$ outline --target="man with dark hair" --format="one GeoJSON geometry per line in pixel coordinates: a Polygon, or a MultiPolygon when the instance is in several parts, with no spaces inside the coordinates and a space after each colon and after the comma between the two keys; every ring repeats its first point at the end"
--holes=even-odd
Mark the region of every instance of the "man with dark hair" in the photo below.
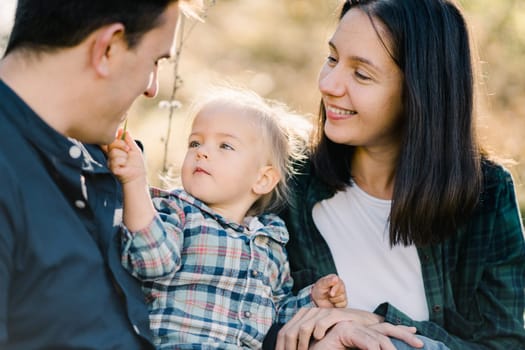
{"type": "Polygon", "coordinates": [[[138,95],[155,96],[157,89],[157,61],[169,56],[179,12],[179,6],[191,0],[67,0],[19,0],[13,29],[0,68],[0,218],[0,349],[152,349],[147,310],[139,284],[121,267],[118,240],[122,209],[121,188],[106,166],[106,158],[99,145],[111,142],[131,103],[138,95]]]}

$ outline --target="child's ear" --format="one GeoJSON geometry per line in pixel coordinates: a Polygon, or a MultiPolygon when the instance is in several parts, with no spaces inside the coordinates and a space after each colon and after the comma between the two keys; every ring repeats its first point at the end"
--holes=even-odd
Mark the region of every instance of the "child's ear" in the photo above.
{"type": "Polygon", "coordinates": [[[99,76],[106,77],[110,74],[110,62],[115,50],[115,46],[118,42],[123,40],[124,26],[120,23],[116,23],[103,27],[94,33],[91,51],[90,63],[99,76]]]}
{"type": "Polygon", "coordinates": [[[272,191],[280,180],[281,178],[279,172],[272,166],[265,166],[260,169],[258,178],[256,182],[252,188],[253,192],[258,195],[263,195],[268,193],[272,191]]]}

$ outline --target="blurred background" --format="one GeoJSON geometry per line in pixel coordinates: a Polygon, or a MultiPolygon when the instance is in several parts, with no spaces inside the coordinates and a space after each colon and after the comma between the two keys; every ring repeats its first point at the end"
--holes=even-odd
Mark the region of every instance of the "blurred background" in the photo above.
{"type": "MultiPolygon", "coordinates": [[[[173,62],[163,62],[160,66],[160,93],[156,99],[139,98],[131,108],[128,118],[128,128],[136,138],[142,140],[145,146],[151,184],[165,187],[162,174],[176,179],[186,144],[186,133],[189,127],[186,117],[186,108],[196,94],[209,84],[226,81],[251,88],[266,97],[286,102],[293,109],[307,116],[316,115],[318,106],[317,74],[328,53],[327,42],[336,24],[337,0],[208,0],[204,23],[187,19],[181,31],[183,38],[177,70],[173,62]],[[163,102],[171,99],[175,75],[179,76],[174,98],[182,103],[182,107],[170,112],[163,102]]],[[[492,1],[486,0],[461,0],[461,5],[471,26],[473,38],[476,43],[481,68],[479,76],[481,92],[479,116],[480,135],[486,148],[504,160],[514,177],[523,216],[525,208],[525,2],[521,0],[492,1]]],[[[2,53],[12,22],[16,0],[0,0],[0,51],[2,53]]]]}

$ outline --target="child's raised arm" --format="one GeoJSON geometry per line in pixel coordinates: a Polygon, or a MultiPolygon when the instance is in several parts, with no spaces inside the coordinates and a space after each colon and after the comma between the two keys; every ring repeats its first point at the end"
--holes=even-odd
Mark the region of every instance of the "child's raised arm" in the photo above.
{"type": "Polygon", "coordinates": [[[126,131],[123,138],[124,130],[119,130],[116,138],[107,148],[108,162],[108,166],[122,184],[124,197],[123,211],[123,220],[126,227],[131,231],[136,231],[147,227],[153,219],[156,213],[150,197],[145,164],[141,149],[139,147],[128,132],[126,131]]]}

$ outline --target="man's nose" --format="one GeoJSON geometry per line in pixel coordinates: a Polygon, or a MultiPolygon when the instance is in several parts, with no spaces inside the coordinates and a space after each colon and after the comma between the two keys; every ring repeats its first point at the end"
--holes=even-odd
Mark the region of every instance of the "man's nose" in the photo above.
{"type": "Polygon", "coordinates": [[[150,73],[148,85],[145,91],[144,90],[144,95],[151,98],[155,97],[158,91],[158,79],[157,75],[158,73],[158,69],[156,66],[155,69],[150,73]]]}

